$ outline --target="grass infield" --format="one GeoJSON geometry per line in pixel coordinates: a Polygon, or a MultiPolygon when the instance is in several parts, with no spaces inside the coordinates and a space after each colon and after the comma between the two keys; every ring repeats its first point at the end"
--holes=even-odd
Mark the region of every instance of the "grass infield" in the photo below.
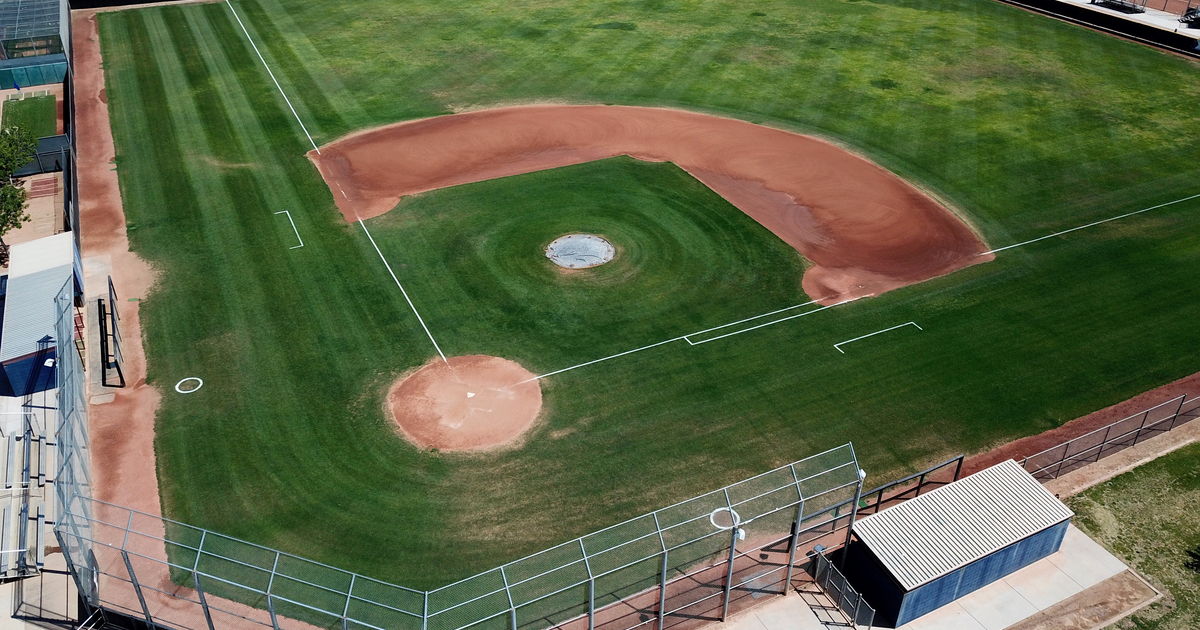
{"type": "MultiPolygon", "coordinates": [[[[163,510],[175,518],[418,589],[439,585],[617,521],[853,439],[871,482],[886,480],[933,460],[1040,431],[1194,371],[1199,339],[1200,199],[1004,252],[995,261],[909,288],[695,347],[679,342],[547,378],[544,416],[522,449],[472,456],[419,452],[398,438],[383,413],[382,398],[390,381],[434,356],[433,348],[359,226],[343,223],[322,180],[304,155],[309,143],[223,3],[101,13],[101,43],[131,246],[163,273],[156,290],[141,302],[151,382],[165,387],[190,374],[205,378],[204,390],[187,396],[164,395],[155,431],[163,510]],[[832,344],[908,321],[922,325],[850,344],[841,356],[832,344]]],[[[1197,193],[1200,84],[1194,63],[985,0],[751,2],[349,2],[249,0],[233,3],[318,144],[359,128],[476,106],[550,99],[686,107],[823,135],[850,146],[951,203],[995,248],[1197,193]]],[[[452,354],[485,353],[516,359],[538,374],[806,300],[797,287],[803,260],[675,167],[615,160],[417,195],[368,225],[439,342],[452,354]],[[560,275],[541,257],[540,246],[565,231],[600,231],[625,249],[617,260],[584,276],[560,275]]]]}

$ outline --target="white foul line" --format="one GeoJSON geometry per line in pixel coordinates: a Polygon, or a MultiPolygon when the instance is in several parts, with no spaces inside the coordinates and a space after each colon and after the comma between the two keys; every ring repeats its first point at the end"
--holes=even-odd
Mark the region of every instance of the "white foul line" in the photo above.
{"type": "Polygon", "coordinates": [[[293,114],[315,150],[320,154],[320,151],[315,142],[302,121],[268,65],[250,36],[246,28],[231,4],[230,0],[226,0],[226,3],[241,27],[248,41],[251,45],[281,94],[287,103],[293,114]]]}
{"type": "Polygon", "coordinates": [[[443,361],[448,365],[448,361],[411,300],[386,259],[378,247],[370,233],[361,219],[358,222],[368,237],[384,264],[393,279],[402,292],[405,299],[425,331],[443,361]]]}
{"type": "Polygon", "coordinates": [[[839,346],[880,334],[910,325],[917,327],[920,330],[924,330],[914,322],[908,322],[903,324],[902,324],[878,331],[872,333],[834,344],[834,346],[840,353],[845,354],[844,352],[839,346]]]}
{"type": "Polygon", "coordinates": [[[1167,206],[1198,198],[1200,198],[1200,194],[1196,194],[1191,196],[1164,203],[1091,223],[1023,242],[991,250],[978,255],[993,254],[1002,251],[1022,246],[1043,240],[1102,224],[1108,222],[1124,218],[1167,206]]]}
{"type": "Polygon", "coordinates": [[[300,248],[304,246],[303,242],[293,221],[289,211],[281,211],[274,213],[276,215],[281,214],[285,214],[289,220],[300,244],[296,246],[291,247],[288,249],[293,249],[300,248]]]}

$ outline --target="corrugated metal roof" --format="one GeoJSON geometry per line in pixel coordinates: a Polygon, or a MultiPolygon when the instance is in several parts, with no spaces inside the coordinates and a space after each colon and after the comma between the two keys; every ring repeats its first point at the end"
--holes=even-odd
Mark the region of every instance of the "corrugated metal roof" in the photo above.
{"type": "Polygon", "coordinates": [[[1012,459],[1001,463],[896,506],[858,520],[852,529],[904,588],[909,591],[1040,531],[1069,519],[1074,514],[1012,459]]]}
{"type": "Polygon", "coordinates": [[[63,286],[74,274],[76,260],[73,233],[65,233],[14,245],[10,249],[10,265],[6,298],[4,303],[3,326],[0,332],[0,363],[36,352],[39,340],[48,335],[53,338],[55,334],[55,308],[54,299],[63,286]]]}

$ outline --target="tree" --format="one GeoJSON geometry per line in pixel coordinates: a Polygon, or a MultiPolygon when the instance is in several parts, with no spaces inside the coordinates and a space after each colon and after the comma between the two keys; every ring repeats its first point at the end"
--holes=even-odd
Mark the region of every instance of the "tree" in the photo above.
{"type": "Polygon", "coordinates": [[[23,181],[14,176],[15,171],[29,163],[36,152],[37,140],[18,126],[0,130],[0,209],[0,264],[7,264],[9,253],[9,247],[3,240],[3,236],[30,219],[25,211],[27,203],[27,194],[23,187],[23,181]]]}

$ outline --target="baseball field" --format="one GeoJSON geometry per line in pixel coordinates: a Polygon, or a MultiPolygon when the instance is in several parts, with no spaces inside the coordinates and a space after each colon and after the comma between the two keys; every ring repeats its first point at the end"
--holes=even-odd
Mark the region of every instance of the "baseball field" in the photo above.
{"type": "Polygon", "coordinates": [[[885,0],[564,2],[559,0],[438,2],[246,0],[104,13],[97,17],[130,246],[160,274],[140,306],[150,382],[163,393],[155,428],[158,486],[166,516],[414,588],[437,586],[637,514],[851,440],[872,486],[948,456],[1036,433],[1198,370],[1200,286],[1200,68],[1196,63],[987,0],[885,0]],[[813,302],[801,279],[820,264],[704,184],[684,165],[618,156],[403,195],[391,211],[350,221],[309,154],[351,134],[395,123],[482,109],[533,104],[623,105],[683,110],[814,136],[871,161],[935,202],[996,258],[829,308],[813,302]],[[516,440],[491,450],[458,452],[413,446],[396,426],[385,400],[396,381],[441,357],[500,356],[538,377],[541,410],[516,440]],[[591,269],[560,271],[542,253],[547,242],[577,232],[603,235],[617,248],[613,262],[591,269]],[[183,395],[173,385],[187,377],[203,378],[202,390],[183,395]],[[1142,210],[1125,218],[1041,238],[1142,210]]]}

